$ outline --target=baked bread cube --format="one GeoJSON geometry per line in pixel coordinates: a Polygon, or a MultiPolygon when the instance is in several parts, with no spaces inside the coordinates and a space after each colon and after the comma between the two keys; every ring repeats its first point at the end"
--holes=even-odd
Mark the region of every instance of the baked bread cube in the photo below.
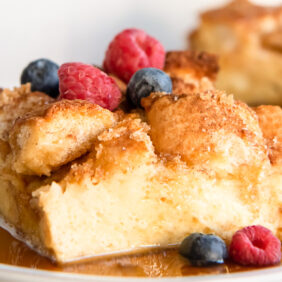
{"type": "Polygon", "coordinates": [[[166,57],[164,69],[170,76],[172,80],[173,86],[173,94],[180,94],[194,92],[201,92],[210,89],[214,89],[214,83],[218,70],[217,56],[203,52],[183,51],[171,51],[166,53],[166,57]]]}
{"type": "Polygon", "coordinates": [[[7,170],[9,166],[8,167],[8,162],[10,150],[10,146],[8,142],[10,132],[16,120],[21,117],[33,110],[49,104],[55,100],[42,92],[31,92],[31,84],[25,84],[18,88],[14,88],[13,90],[3,89],[0,95],[0,171],[3,169],[7,170]]]}
{"type": "Polygon", "coordinates": [[[179,95],[165,95],[162,93],[154,93],[147,97],[142,99],[142,104],[145,109],[148,121],[151,127],[150,134],[153,143],[157,152],[173,156],[178,156],[189,165],[199,166],[208,170],[222,171],[234,174],[246,168],[255,171],[262,168],[268,160],[264,139],[258,121],[256,114],[246,104],[234,100],[232,95],[227,95],[223,92],[214,90],[210,90],[205,92],[179,95]]]}
{"type": "Polygon", "coordinates": [[[32,175],[50,175],[51,171],[85,154],[91,147],[98,134],[107,128],[113,126],[116,120],[115,116],[112,112],[97,105],[83,100],[61,100],[40,108],[38,111],[34,111],[19,119],[15,123],[9,135],[9,141],[12,151],[12,169],[21,174],[32,175]]]}
{"type": "Polygon", "coordinates": [[[220,70],[216,83],[216,87],[223,90],[234,94],[235,98],[243,101],[251,105],[272,104],[282,105],[282,82],[281,78],[282,68],[282,6],[272,7],[264,7],[253,4],[246,0],[235,0],[225,6],[217,9],[208,11],[201,14],[201,21],[198,27],[189,37],[189,45],[192,50],[212,52],[218,55],[220,70]]]}
{"type": "Polygon", "coordinates": [[[7,141],[8,139],[9,133],[16,119],[35,109],[45,105],[47,105],[54,101],[51,97],[41,92],[31,92],[31,86],[29,83],[18,88],[14,88],[13,90],[5,89],[1,92],[0,99],[0,139],[7,141]]]}

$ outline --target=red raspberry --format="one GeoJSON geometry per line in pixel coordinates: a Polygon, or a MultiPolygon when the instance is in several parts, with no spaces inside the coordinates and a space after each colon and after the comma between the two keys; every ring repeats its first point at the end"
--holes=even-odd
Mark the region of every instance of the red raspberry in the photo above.
{"type": "Polygon", "coordinates": [[[67,63],[60,66],[58,71],[59,81],[60,99],[79,99],[86,100],[99,105],[110,110],[114,110],[119,105],[121,98],[121,93],[118,87],[113,79],[99,69],[87,64],[79,63],[67,63]]]}
{"type": "Polygon", "coordinates": [[[117,35],[110,44],[106,52],[104,63],[104,68],[106,72],[114,74],[119,77],[122,81],[128,82],[133,74],[138,70],[142,68],[152,67],[161,69],[164,67],[165,53],[164,48],[161,43],[154,38],[145,33],[143,30],[133,29],[126,29],[117,35]]]}
{"type": "Polygon", "coordinates": [[[229,255],[233,261],[239,264],[244,265],[262,266],[275,264],[280,262],[281,258],[281,243],[278,238],[274,236],[270,230],[262,226],[258,225],[246,227],[238,231],[233,235],[229,251],[229,255]]]}

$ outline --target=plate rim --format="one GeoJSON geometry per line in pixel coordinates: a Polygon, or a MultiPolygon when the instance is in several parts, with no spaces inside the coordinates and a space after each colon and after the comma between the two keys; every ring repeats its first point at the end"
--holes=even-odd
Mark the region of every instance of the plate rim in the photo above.
{"type": "Polygon", "coordinates": [[[188,281],[186,282],[195,281],[221,281],[219,282],[228,281],[236,281],[244,279],[248,280],[248,282],[261,280],[264,281],[281,281],[282,275],[282,266],[278,266],[268,267],[265,269],[258,269],[240,272],[236,273],[214,274],[210,275],[188,276],[166,277],[158,277],[154,278],[150,277],[125,277],[107,276],[99,275],[83,274],[63,272],[47,270],[36,269],[25,267],[20,266],[16,266],[0,263],[0,278],[9,278],[10,281],[13,275],[18,279],[22,279],[23,282],[26,279],[35,278],[46,279],[46,281],[51,279],[69,281],[75,280],[76,281],[111,281],[115,282],[124,281],[146,281],[146,282],[159,280],[168,282],[173,281],[188,281]],[[267,278],[271,279],[273,280],[264,280],[267,278]],[[281,280],[275,280],[279,278],[281,280]]]}

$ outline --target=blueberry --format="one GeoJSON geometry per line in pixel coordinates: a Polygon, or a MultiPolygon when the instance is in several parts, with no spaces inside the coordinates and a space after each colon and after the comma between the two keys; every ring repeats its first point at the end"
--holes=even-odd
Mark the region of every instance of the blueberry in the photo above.
{"type": "Polygon", "coordinates": [[[182,242],[180,246],[180,251],[179,249],[180,254],[189,259],[190,263],[195,266],[204,266],[214,264],[220,264],[224,263],[224,259],[226,259],[228,255],[226,245],[222,239],[217,236],[210,234],[194,233],[189,236],[185,238],[182,242]]]}
{"type": "Polygon", "coordinates": [[[140,107],[141,98],[149,96],[153,92],[163,92],[172,93],[172,83],[170,77],[164,72],[158,69],[154,68],[144,68],[137,71],[131,78],[128,84],[126,94],[129,100],[136,106],[140,107]]]}
{"type": "Polygon", "coordinates": [[[57,74],[59,66],[53,62],[47,59],[38,59],[38,60],[31,62],[23,71],[21,75],[21,84],[26,84],[24,83],[31,82],[31,91],[40,91],[45,93],[52,97],[56,98],[59,93],[59,83],[58,74],[57,74]]]}

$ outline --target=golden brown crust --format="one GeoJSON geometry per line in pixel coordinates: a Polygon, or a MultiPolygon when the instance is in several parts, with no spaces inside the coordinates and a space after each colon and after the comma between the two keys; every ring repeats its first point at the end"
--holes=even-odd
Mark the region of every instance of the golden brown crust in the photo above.
{"type": "Polygon", "coordinates": [[[282,25],[281,28],[278,30],[276,30],[273,32],[265,34],[262,38],[262,43],[264,47],[270,49],[270,50],[282,53],[282,25]]]}
{"type": "Polygon", "coordinates": [[[213,55],[204,52],[182,51],[171,51],[166,54],[166,60],[164,69],[171,77],[173,85],[173,93],[178,94],[194,92],[201,92],[210,89],[214,89],[213,82],[215,80],[218,70],[217,57],[213,55]]]}
{"type": "Polygon", "coordinates": [[[212,81],[205,77],[197,81],[197,80],[192,81],[191,79],[184,80],[183,78],[171,76],[172,83],[173,87],[172,93],[176,95],[182,95],[184,92],[185,94],[192,93],[196,93],[203,92],[205,91],[214,89],[214,85],[213,85],[212,81]]]}
{"type": "Polygon", "coordinates": [[[17,118],[22,116],[29,112],[48,104],[54,101],[52,98],[45,94],[40,92],[31,92],[30,84],[26,84],[18,88],[14,88],[13,90],[5,89],[2,92],[0,96],[0,138],[6,141],[8,137],[9,132],[17,118]]]}
{"type": "Polygon", "coordinates": [[[272,164],[277,165],[282,164],[282,111],[281,107],[277,106],[267,106],[263,105],[258,107],[254,109],[257,114],[259,119],[259,123],[263,133],[264,137],[266,138],[269,151],[269,156],[272,164]]]}
{"type": "Polygon", "coordinates": [[[171,79],[173,87],[172,93],[176,95],[180,95],[184,93],[197,92],[197,88],[196,85],[190,82],[185,82],[182,78],[176,77],[171,77],[171,79]]]}
{"type": "Polygon", "coordinates": [[[106,128],[112,126],[115,122],[115,115],[111,112],[99,106],[86,101],[78,100],[61,100],[49,105],[47,105],[36,111],[28,113],[27,115],[17,120],[10,134],[9,140],[12,150],[12,158],[13,168],[19,173],[28,174],[49,175],[51,171],[79,157],[90,149],[97,135],[106,128]]]}
{"type": "Polygon", "coordinates": [[[196,165],[200,165],[207,168],[217,167],[219,168],[221,162],[224,169],[232,171],[235,168],[241,165],[256,166],[260,167],[267,159],[264,140],[258,124],[258,120],[256,114],[247,106],[243,103],[234,101],[232,96],[227,96],[224,92],[214,91],[209,91],[199,94],[188,94],[179,96],[154,93],[142,100],[142,104],[145,108],[147,114],[148,122],[151,127],[150,135],[157,152],[164,154],[174,155],[179,155],[189,164],[196,165]]]}
{"type": "Polygon", "coordinates": [[[229,23],[234,24],[239,22],[250,23],[254,21],[260,20],[266,17],[272,17],[278,19],[282,14],[282,7],[272,7],[260,6],[253,3],[247,0],[233,0],[232,2],[223,7],[218,9],[212,10],[206,12],[201,15],[204,20],[211,21],[229,23]]]}
{"type": "Polygon", "coordinates": [[[154,149],[148,134],[149,129],[148,125],[140,120],[140,119],[136,117],[134,118],[126,118],[115,126],[101,133],[98,137],[93,147],[94,147],[93,151],[88,154],[82,164],[75,164],[73,165],[69,175],[65,180],[66,182],[79,181],[79,179],[83,179],[86,175],[90,177],[95,184],[105,179],[109,175],[113,174],[117,171],[130,169],[130,167],[138,165],[138,160],[143,161],[144,154],[153,159],[154,157],[154,149]]]}
{"type": "Polygon", "coordinates": [[[199,79],[203,77],[206,77],[212,80],[212,81],[216,79],[216,76],[219,69],[217,61],[217,56],[215,55],[209,54],[205,52],[183,51],[171,51],[167,52],[164,70],[169,73],[181,72],[185,72],[189,74],[194,77],[199,79]]]}
{"type": "Polygon", "coordinates": [[[2,93],[3,92],[0,97],[0,107],[6,106],[12,104],[16,104],[18,100],[22,99],[31,94],[34,94],[36,97],[36,95],[43,99],[52,101],[53,99],[47,95],[41,92],[36,91],[34,92],[31,91],[31,84],[29,83],[25,84],[24,84],[19,87],[15,87],[15,88],[11,90],[7,88],[6,89],[2,89],[2,93]]]}
{"type": "Polygon", "coordinates": [[[44,105],[33,111],[28,112],[27,114],[17,119],[15,127],[23,123],[28,122],[39,120],[43,118],[47,121],[54,119],[54,116],[59,114],[66,113],[78,113],[84,116],[92,115],[93,111],[103,112],[104,111],[101,107],[95,104],[89,102],[85,100],[60,100],[53,103],[44,105]]]}

